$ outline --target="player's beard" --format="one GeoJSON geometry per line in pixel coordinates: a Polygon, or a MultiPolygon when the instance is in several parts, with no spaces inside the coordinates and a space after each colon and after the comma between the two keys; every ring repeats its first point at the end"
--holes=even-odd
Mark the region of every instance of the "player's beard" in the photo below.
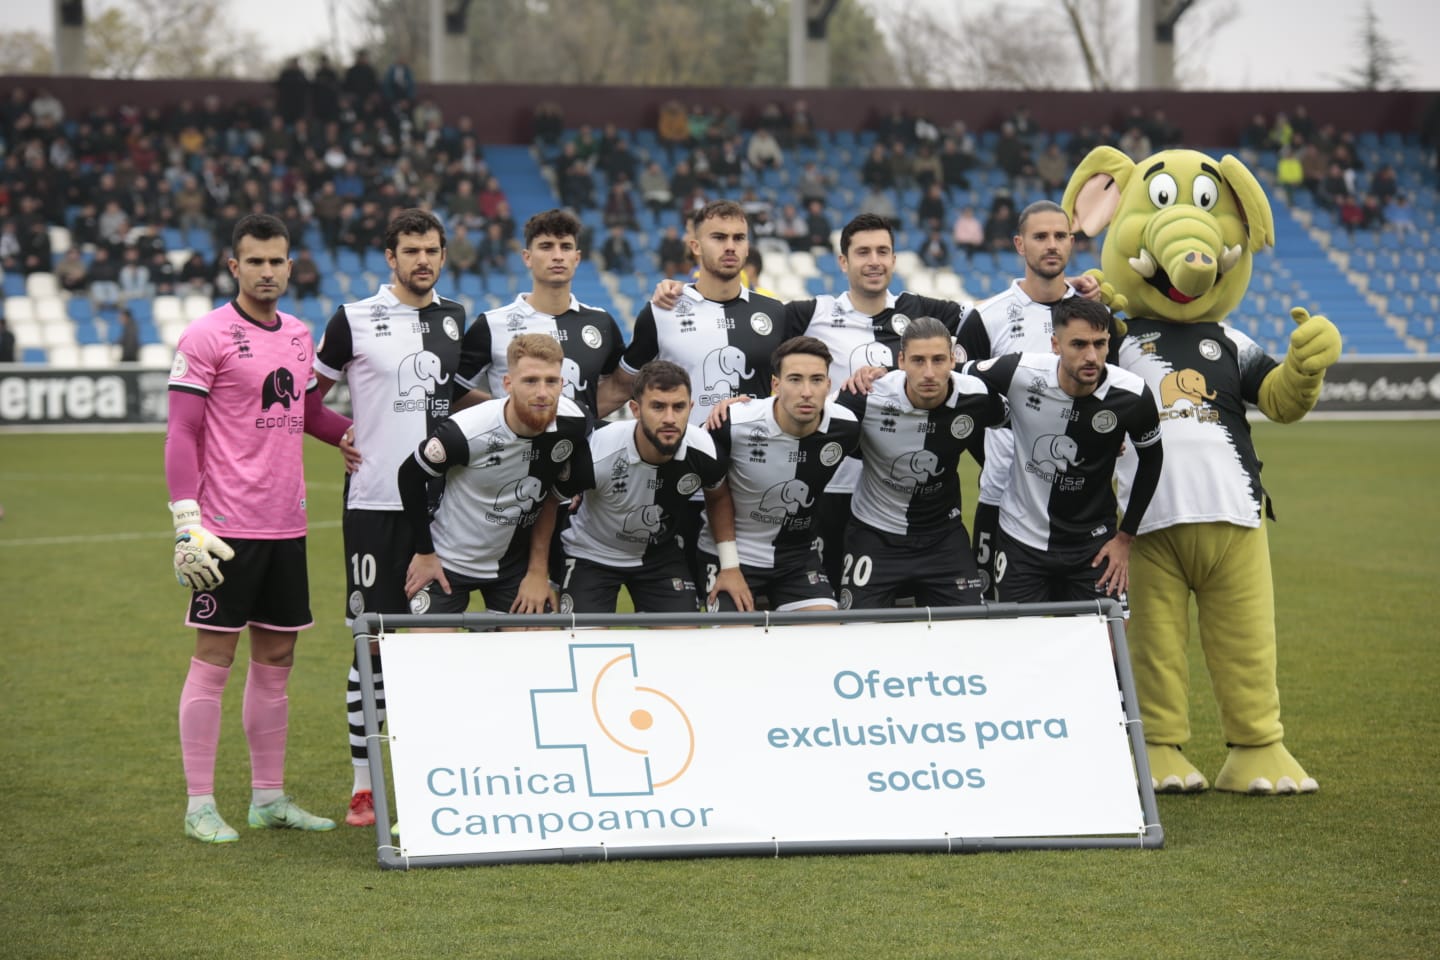
{"type": "Polygon", "coordinates": [[[1051,267],[1045,263],[1045,253],[1033,261],[1027,264],[1030,270],[1039,277],[1048,281],[1064,275],[1067,264],[1064,256],[1060,257],[1058,265],[1051,267]]]}
{"type": "Polygon", "coordinates": [[[679,432],[675,441],[667,444],[660,439],[657,433],[653,431],[642,420],[640,427],[643,434],[660,455],[667,457],[674,457],[684,439],[684,432],[683,427],[679,432]]]}
{"type": "Polygon", "coordinates": [[[396,276],[401,286],[417,297],[422,297],[428,294],[433,290],[438,278],[433,272],[426,278],[417,282],[413,271],[409,275],[402,277],[396,276]]]}
{"type": "Polygon", "coordinates": [[[728,267],[722,264],[719,257],[712,259],[708,257],[702,256],[702,266],[705,272],[721,281],[727,282],[735,279],[742,272],[744,265],[744,259],[737,259],[736,266],[728,267]]]}
{"type": "Polygon", "coordinates": [[[555,419],[558,408],[558,403],[553,405],[543,414],[539,414],[530,405],[517,402],[514,405],[514,411],[517,418],[526,429],[535,434],[545,431],[555,419]]]}

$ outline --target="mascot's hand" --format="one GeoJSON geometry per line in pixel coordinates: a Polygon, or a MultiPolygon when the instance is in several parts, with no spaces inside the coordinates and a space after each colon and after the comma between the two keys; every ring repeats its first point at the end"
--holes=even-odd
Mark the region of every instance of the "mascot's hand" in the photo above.
{"type": "Polygon", "coordinates": [[[1296,307],[1290,312],[1298,327],[1292,332],[1285,361],[1270,372],[1261,383],[1257,405],[1267,417],[1281,423],[1290,423],[1298,420],[1316,406],[1322,390],[1325,371],[1338,360],[1341,350],[1341,336],[1335,325],[1322,315],[1311,316],[1305,308],[1296,307]]]}
{"type": "Polygon", "coordinates": [[[1127,325],[1119,316],[1128,309],[1128,299],[1124,294],[1117,291],[1113,285],[1105,280],[1103,271],[1097,268],[1085,272],[1084,276],[1092,277],[1098,284],[1100,302],[1108,308],[1114,316],[1116,331],[1119,336],[1123,337],[1127,330],[1127,325]]]}
{"type": "Polygon", "coordinates": [[[1342,348],[1341,334],[1335,324],[1323,315],[1311,315],[1304,307],[1293,307],[1290,315],[1297,325],[1290,338],[1286,362],[1304,376],[1311,377],[1322,374],[1339,359],[1342,348]]]}

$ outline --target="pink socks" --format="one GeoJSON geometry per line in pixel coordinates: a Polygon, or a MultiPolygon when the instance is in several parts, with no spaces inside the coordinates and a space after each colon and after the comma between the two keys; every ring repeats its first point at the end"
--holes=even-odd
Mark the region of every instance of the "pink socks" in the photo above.
{"type": "Polygon", "coordinates": [[[213,795],[215,762],[221,726],[221,699],[230,668],[217,666],[192,657],[190,669],[182,689],[179,707],[179,726],[183,764],[189,795],[213,795]]]}
{"type": "Polygon", "coordinates": [[[252,789],[281,789],[283,785],[288,719],[288,699],[286,687],[291,667],[271,666],[252,661],[249,666],[242,713],[243,724],[250,750],[252,769],[252,789]]]}
{"type": "MultiPolygon", "coordinates": [[[[192,796],[213,796],[215,765],[221,726],[221,700],[230,669],[193,658],[180,696],[179,723],[182,757],[188,794],[192,796]]],[[[251,661],[249,667],[243,702],[242,720],[251,755],[253,789],[282,789],[288,725],[288,696],[285,692],[291,667],[271,666],[251,661]]]]}

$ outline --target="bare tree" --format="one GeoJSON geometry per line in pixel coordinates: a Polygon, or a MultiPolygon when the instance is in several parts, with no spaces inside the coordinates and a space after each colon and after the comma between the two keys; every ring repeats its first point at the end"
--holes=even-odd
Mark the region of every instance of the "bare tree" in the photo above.
{"type": "MultiPolygon", "coordinates": [[[[580,3],[558,0],[473,0],[468,8],[467,31],[472,57],[469,74],[479,82],[744,86],[784,83],[788,6],[771,0],[711,0],[702,4],[655,3],[651,0],[611,0],[580,3]]],[[[360,0],[365,42],[379,64],[405,55],[420,76],[428,75],[428,0],[360,0]]],[[[847,84],[895,82],[889,55],[871,13],[853,0],[841,5],[831,23],[833,72],[847,84]]]]}
{"type": "MultiPolygon", "coordinates": [[[[1136,14],[1134,0],[1031,0],[1027,2],[944,3],[937,0],[867,1],[879,19],[890,46],[899,84],[915,87],[1113,90],[1130,87],[1136,75],[1136,14]]],[[[1187,15],[1176,44],[1176,72],[1182,86],[1196,86],[1205,80],[1204,61],[1214,37],[1236,14],[1236,0],[1203,0],[1187,15]]]]}
{"type": "Polygon", "coordinates": [[[53,53],[50,41],[36,30],[0,32],[0,74],[47,74],[53,71],[53,53]]]}
{"type": "Polygon", "coordinates": [[[1357,18],[1356,44],[1362,58],[1360,63],[1338,78],[1345,89],[1361,91],[1371,91],[1404,89],[1408,78],[1407,59],[1401,52],[1395,42],[1382,32],[1379,18],[1372,3],[1368,0],[1357,18]]]}
{"type": "Polygon", "coordinates": [[[86,49],[92,75],[122,79],[169,77],[215,77],[260,78],[273,76],[276,66],[257,35],[230,25],[223,0],[129,0],[123,4],[109,5],[86,23],[86,49]]]}
{"type": "Polygon", "coordinates": [[[1079,63],[1064,18],[1051,8],[1002,4],[960,7],[913,0],[892,4],[873,4],[888,39],[897,78],[902,85],[926,88],[962,89],[975,88],[1048,89],[1078,85],[1079,63]]]}

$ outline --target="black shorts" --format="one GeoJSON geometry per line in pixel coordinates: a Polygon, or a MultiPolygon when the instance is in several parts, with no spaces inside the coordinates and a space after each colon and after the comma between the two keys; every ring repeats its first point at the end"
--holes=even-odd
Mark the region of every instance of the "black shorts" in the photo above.
{"type": "Polygon", "coordinates": [[[617,567],[600,564],[580,557],[564,557],[559,590],[561,613],[615,613],[619,588],[623,586],[629,591],[634,611],[648,613],[692,613],[698,610],[698,600],[689,564],[678,548],[635,567],[617,567]]]}
{"type": "MultiPolygon", "coordinates": [[[[812,547],[808,552],[780,558],[775,568],[760,568],[741,563],[740,569],[756,603],[756,608],[780,611],[823,606],[835,608],[838,604],[818,550],[812,547]]],[[[701,552],[698,557],[705,579],[703,597],[708,598],[719,570],[718,556],[701,552]]],[[[720,592],[711,610],[730,612],[737,609],[728,593],[720,592]]]]}
{"type": "Polygon", "coordinates": [[[849,493],[826,493],[821,496],[819,516],[819,529],[822,542],[822,556],[824,567],[832,585],[840,582],[843,572],[844,543],[845,531],[851,516],[853,495],[849,493]]]}
{"type": "Polygon", "coordinates": [[[995,579],[998,598],[1001,602],[1021,603],[1089,601],[1105,598],[1105,592],[1096,585],[1109,566],[1107,562],[1092,568],[1092,561],[1108,539],[1099,539],[1086,546],[1043,551],[1017,540],[1001,529],[996,534],[995,579]]]}
{"type": "Polygon", "coordinates": [[[248,625],[283,631],[295,631],[309,627],[313,622],[309,604],[306,540],[304,536],[290,539],[270,540],[227,538],[226,542],[236,551],[232,559],[219,562],[224,581],[212,591],[193,592],[185,624],[193,628],[237,633],[248,625]]]}
{"type": "Polygon", "coordinates": [[[697,584],[702,581],[702,571],[697,556],[697,547],[699,534],[704,522],[705,503],[702,496],[697,495],[689,500],[676,510],[674,532],[681,539],[691,578],[697,584]]]}
{"type": "Polygon", "coordinates": [[[447,569],[443,571],[452,591],[447,595],[437,582],[430,583],[409,600],[408,611],[414,614],[449,614],[466,612],[473,592],[480,591],[484,604],[484,609],[491,612],[508,613],[518,594],[518,589],[528,570],[528,559],[522,559],[506,565],[497,577],[488,579],[473,578],[447,569]]]}
{"type": "Polygon", "coordinates": [[[938,534],[925,538],[887,533],[853,520],[847,528],[842,580],[838,599],[841,608],[892,608],[898,595],[913,595],[916,607],[977,605],[981,600],[981,581],[964,524],[957,524],[938,534]]]}
{"type": "Polygon", "coordinates": [[[342,521],[345,557],[347,606],[346,623],[363,612],[390,614],[405,614],[411,611],[404,589],[407,569],[414,553],[413,537],[410,525],[402,511],[356,510],[346,509],[342,521]]]}

